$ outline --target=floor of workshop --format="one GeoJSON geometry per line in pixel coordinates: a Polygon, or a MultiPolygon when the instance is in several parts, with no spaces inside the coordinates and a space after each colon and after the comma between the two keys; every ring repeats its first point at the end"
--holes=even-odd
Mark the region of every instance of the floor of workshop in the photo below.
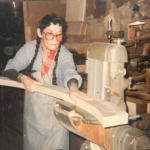
{"type": "Polygon", "coordinates": [[[85,139],[75,134],[70,132],[70,146],[69,150],[80,150],[80,147],[85,140],[85,139]]]}
{"type": "MultiPolygon", "coordinates": [[[[70,133],[70,146],[69,150],[80,150],[80,147],[85,140],[84,138],[78,137],[80,136],[73,134],[75,133],[70,133]]],[[[15,146],[11,143],[7,141],[5,141],[1,136],[0,139],[0,150],[20,150],[20,148],[19,148],[16,146],[15,146]]]]}
{"type": "Polygon", "coordinates": [[[12,144],[11,144],[8,142],[2,139],[2,137],[0,137],[0,150],[21,150],[15,146],[12,144]]]}

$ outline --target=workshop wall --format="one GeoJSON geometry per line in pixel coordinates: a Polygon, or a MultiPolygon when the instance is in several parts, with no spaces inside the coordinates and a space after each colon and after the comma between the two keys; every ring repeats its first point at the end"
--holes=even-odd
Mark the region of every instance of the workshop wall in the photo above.
{"type": "Polygon", "coordinates": [[[49,13],[55,13],[64,18],[65,18],[66,12],[66,4],[65,2],[61,0],[57,0],[57,1],[25,1],[23,2],[24,20],[25,38],[26,43],[28,41],[36,39],[36,30],[39,24],[40,19],[45,15],[49,13]]]}
{"type": "MultiPolygon", "coordinates": [[[[86,10],[85,17],[82,23],[79,25],[83,32],[75,32],[79,35],[70,35],[70,39],[68,41],[67,46],[72,49],[77,51],[80,55],[80,56],[76,62],[77,66],[77,70],[81,73],[85,71],[85,62],[86,56],[81,54],[85,54],[90,43],[98,41],[99,42],[108,42],[106,33],[107,29],[107,21],[108,17],[112,17],[112,31],[123,31],[129,26],[126,24],[130,23],[133,12],[133,8],[134,4],[139,5],[142,16],[149,18],[150,16],[149,7],[150,9],[150,1],[146,0],[86,0],[86,10]]],[[[23,90],[15,90],[11,88],[5,88],[0,91],[8,92],[12,94],[8,94],[4,93],[6,95],[3,100],[5,109],[0,105],[0,110],[4,110],[5,115],[5,119],[0,118],[0,120],[6,120],[1,126],[5,125],[5,129],[0,132],[4,134],[6,140],[10,141],[14,144],[22,146],[22,124],[21,125],[18,123],[22,122],[23,98],[23,90]],[[13,97],[14,101],[11,101],[13,97]],[[16,136],[16,132],[18,133],[16,136]]],[[[39,21],[45,14],[50,13],[56,13],[66,19],[66,8],[67,0],[48,0],[40,1],[36,0],[32,1],[27,1],[19,0],[23,2],[23,7],[25,34],[25,42],[32,40],[36,38],[36,30],[39,21]]],[[[130,47],[127,48],[129,54],[137,54],[142,55],[144,51],[150,54],[150,44],[148,43],[137,47],[136,52],[134,48],[134,44],[130,47]]],[[[145,29],[150,29],[150,19],[145,19],[146,23],[143,27],[145,29]]],[[[87,86],[87,82],[84,81],[84,89],[86,90],[87,86]]],[[[135,64],[137,60],[133,60],[131,64],[135,64]]],[[[5,0],[5,2],[12,1],[13,0],[5,0]]],[[[4,62],[1,57],[1,63],[5,63],[4,62]]],[[[134,66],[131,65],[132,71],[134,66]]],[[[76,29],[78,23],[76,21],[76,29]]],[[[17,34],[20,40],[19,34],[17,34]]],[[[72,141],[75,141],[73,137],[72,141]]],[[[3,97],[2,93],[1,100],[3,97]]],[[[19,41],[18,39],[14,41],[19,41]]]]}
{"type": "MultiPolygon", "coordinates": [[[[112,20],[112,31],[117,33],[118,34],[119,31],[124,32],[124,34],[128,34],[127,33],[128,28],[130,28],[128,24],[131,22],[132,18],[132,14],[134,13],[133,8],[134,4],[136,4],[139,6],[139,10],[143,18],[146,23],[145,25],[142,25],[142,28],[148,30],[150,29],[150,14],[149,9],[150,5],[150,1],[145,0],[139,1],[141,0],[119,0],[121,1],[113,0],[107,0],[107,2],[99,3],[102,1],[100,0],[96,0],[95,2],[91,0],[87,0],[87,15],[85,19],[85,21],[87,24],[87,33],[86,31],[87,38],[87,42],[94,42],[98,41],[103,42],[108,42],[108,38],[106,34],[107,31],[108,21],[109,16],[112,20]],[[97,11],[100,9],[104,10],[100,12],[97,11]],[[91,7],[91,9],[89,5],[93,6],[91,7]],[[95,13],[98,12],[98,14],[95,13]]],[[[135,44],[134,40],[125,41],[127,42],[127,47],[128,51],[131,55],[135,53],[135,49],[134,48],[135,44]]],[[[136,54],[140,54],[140,56],[143,52],[143,45],[144,43],[137,45],[136,52],[136,54]]],[[[149,35],[145,36],[142,33],[139,38],[146,39],[145,42],[146,42],[149,35]]],[[[113,42],[115,38],[113,38],[112,41],[113,42]]]]}

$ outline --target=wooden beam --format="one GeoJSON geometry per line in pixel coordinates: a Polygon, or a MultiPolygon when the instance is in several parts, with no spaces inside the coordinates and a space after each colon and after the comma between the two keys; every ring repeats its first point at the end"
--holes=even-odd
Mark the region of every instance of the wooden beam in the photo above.
{"type": "Polygon", "coordinates": [[[143,114],[148,113],[150,112],[150,101],[146,100],[144,100],[136,98],[126,96],[126,103],[128,108],[128,112],[130,117],[143,114]]]}
{"type": "Polygon", "coordinates": [[[150,94],[144,93],[140,91],[126,91],[126,96],[133,97],[139,99],[146,100],[150,100],[150,94]]]}
{"type": "MultiPolygon", "coordinates": [[[[83,109],[92,115],[101,123],[103,127],[108,127],[120,125],[129,123],[128,122],[128,113],[125,112],[125,111],[118,107],[110,103],[110,102],[99,99],[93,98],[93,100],[91,101],[84,101],[80,99],[75,103],[70,99],[69,94],[69,90],[68,90],[65,88],[59,86],[49,85],[44,84],[42,85],[35,85],[35,91],[41,93],[49,95],[63,100],[73,104],[83,109]]],[[[0,85],[7,86],[15,87],[19,88],[23,88],[23,84],[9,79],[4,77],[0,77],[0,85]]]]}

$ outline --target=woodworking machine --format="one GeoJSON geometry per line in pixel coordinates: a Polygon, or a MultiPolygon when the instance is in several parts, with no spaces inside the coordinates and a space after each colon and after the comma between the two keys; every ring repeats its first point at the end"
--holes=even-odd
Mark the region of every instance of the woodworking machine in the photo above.
{"type": "MultiPolygon", "coordinates": [[[[80,150],[104,150],[102,149],[112,150],[149,149],[149,140],[145,133],[139,129],[133,128],[128,125],[122,125],[118,124],[118,125],[112,127],[104,128],[101,124],[95,117],[84,110],[80,107],[77,107],[74,105],[64,101],[60,101],[55,105],[54,112],[56,117],[61,123],[64,127],[78,135],[88,140],[83,143],[80,150]]],[[[125,79],[124,76],[126,74],[126,70],[123,65],[128,61],[126,48],[118,43],[119,44],[105,43],[96,42],[91,44],[90,44],[87,51],[87,55],[86,70],[88,77],[88,81],[87,93],[92,96],[99,100],[103,101],[107,101],[125,111],[126,111],[126,108],[124,100],[124,89],[129,88],[131,83],[130,79],[125,79]]]]}

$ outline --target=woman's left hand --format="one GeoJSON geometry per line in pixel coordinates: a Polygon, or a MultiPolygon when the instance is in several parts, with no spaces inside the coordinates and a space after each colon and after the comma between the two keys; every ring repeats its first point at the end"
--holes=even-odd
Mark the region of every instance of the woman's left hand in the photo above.
{"type": "Polygon", "coordinates": [[[71,83],[70,88],[69,86],[70,90],[70,94],[69,95],[72,100],[73,100],[76,104],[77,100],[81,99],[87,101],[92,101],[92,97],[87,94],[80,91],[79,90],[76,84],[75,83],[71,83]]]}

